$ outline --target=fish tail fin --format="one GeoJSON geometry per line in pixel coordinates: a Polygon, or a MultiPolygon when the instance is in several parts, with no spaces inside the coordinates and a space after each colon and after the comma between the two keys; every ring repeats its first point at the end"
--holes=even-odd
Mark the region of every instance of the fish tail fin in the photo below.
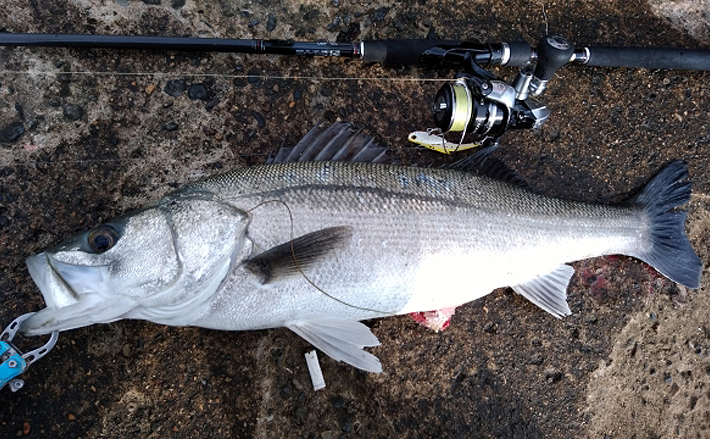
{"type": "Polygon", "coordinates": [[[699,288],[702,268],[702,262],[695,252],[685,232],[685,221],[688,213],[676,209],[689,201],[691,194],[691,184],[686,163],[681,161],[674,161],[656,175],[633,201],[638,205],[642,205],[649,221],[649,233],[650,247],[644,252],[635,256],[647,263],[673,281],[691,288],[699,288]]]}

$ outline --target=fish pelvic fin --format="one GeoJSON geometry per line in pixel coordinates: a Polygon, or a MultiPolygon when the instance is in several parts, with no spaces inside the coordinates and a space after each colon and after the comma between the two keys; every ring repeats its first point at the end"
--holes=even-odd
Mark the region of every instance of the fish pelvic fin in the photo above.
{"type": "Polygon", "coordinates": [[[570,265],[562,265],[550,273],[543,275],[524,283],[512,286],[513,290],[544,310],[558,318],[562,318],[572,313],[566,301],[566,291],[570,280],[575,271],[570,265]]]}
{"type": "Polygon", "coordinates": [[[691,184],[686,163],[681,161],[675,161],[660,171],[632,201],[641,206],[646,214],[649,222],[649,233],[650,246],[646,251],[632,255],[642,260],[673,281],[691,288],[699,288],[702,269],[702,262],[694,250],[685,232],[685,221],[688,213],[676,209],[689,201],[691,193],[691,184]]]}
{"type": "Polygon", "coordinates": [[[366,325],[358,321],[339,318],[320,318],[306,321],[289,322],[286,326],[294,332],[335,360],[345,362],[361,370],[376,373],[382,372],[382,366],[378,358],[362,349],[366,347],[379,346],[379,341],[366,325]]]}

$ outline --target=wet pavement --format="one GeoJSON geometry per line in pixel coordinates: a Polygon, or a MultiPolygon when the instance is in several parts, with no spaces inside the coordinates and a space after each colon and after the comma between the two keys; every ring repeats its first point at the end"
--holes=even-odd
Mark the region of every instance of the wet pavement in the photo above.
{"type": "MultiPolygon", "coordinates": [[[[587,201],[615,203],[639,188],[669,161],[687,160],[694,185],[686,230],[705,265],[701,290],[689,290],[669,282],[638,261],[623,257],[579,261],[568,292],[572,316],[559,321],[505,288],[458,309],[448,329],[434,334],[406,315],[367,322],[383,344],[371,351],[383,361],[383,374],[366,374],[320,355],[327,388],[313,392],[303,355],[310,345],[286,329],[231,333],[126,321],[63,332],[55,349],[23,375],[27,383],[18,393],[1,390],[0,437],[73,438],[347,438],[351,437],[572,438],[700,438],[710,435],[710,301],[708,297],[710,220],[710,74],[697,72],[569,67],[557,73],[542,98],[553,112],[542,131],[508,132],[497,154],[542,194],[587,201]]],[[[369,65],[352,60],[225,54],[46,48],[0,48],[0,324],[44,305],[24,265],[24,258],[103,221],[158,198],[186,182],[263,161],[283,144],[294,143],[316,123],[345,119],[363,127],[403,163],[434,167],[452,160],[406,142],[407,133],[433,126],[430,106],[442,80],[453,78],[456,70],[369,65]]],[[[626,45],[710,48],[708,17],[703,17],[703,1],[619,1],[547,3],[535,2],[392,1],[60,0],[32,1],[4,0],[0,9],[0,30],[15,32],[60,32],[346,41],[362,39],[436,37],[491,42],[524,40],[533,44],[549,29],[580,45],[626,45]]],[[[492,72],[510,81],[517,70],[499,67],[492,72]]],[[[21,346],[35,346],[39,339],[21,339],[21,346]]]]}

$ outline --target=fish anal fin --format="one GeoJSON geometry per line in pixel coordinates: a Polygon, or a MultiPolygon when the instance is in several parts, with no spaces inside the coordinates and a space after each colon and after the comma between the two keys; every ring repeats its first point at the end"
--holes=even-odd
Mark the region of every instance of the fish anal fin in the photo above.
{"type": "Polygon", "coordinates": [[[268,283],[280,278],[301,272],[335,249],[340,248],[352,237],[352,227],[343,226],[323,229],[304,235],[282,244],[276,246],[244,262],[245,268],[257,276],[262,284],[268,283]]]}
{"type": "Polygon", "coordinates": [[[515,292],[525,297],[533,303],[554,316],[560,318],[572,314],[566,299],[566,293],[569,282],[575,270],[569,265],[561,265],[553,271],[545,275],[540,276],[527,282],[513,286],[512,287],[515,292]]]}
{"type": "Polygon", "coordinates": [[[312,320],[292,322],[285,325],[290,329],[327,355],[336,360],[345,362],[361,370],[376,373],[382,372],[381,362],[373,355],[363,350],[364,347],[379,346],[379,341],[366,325],[358,321],[339,318],[321,318],[312,320]]]}

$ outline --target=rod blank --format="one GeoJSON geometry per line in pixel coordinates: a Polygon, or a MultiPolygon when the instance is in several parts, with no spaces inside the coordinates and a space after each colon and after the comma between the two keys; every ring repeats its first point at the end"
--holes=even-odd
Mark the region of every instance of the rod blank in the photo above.
{"type": "MultiPolygon", "coordinates": [[[[224,52],[310,56],[326,56],[360,58],[367,62],[379,62],[401,64],[416,64],[459,60],[458,56],[468,53],[478,62],[489,64],[521,65],[536,58],[535,52],[525,43],[508,43],[488,45],[461,41],[429,40],[381,40],[358,43],[302,42],[287,40],[236,39],[179,37],[110,35],[70,34],[15,33],[0,32],[0,46],[29,46],[158,50],[224,52]],[[507,60],[504,54],[509,49],[507,60]]],[[[588,59],[575,61],[591,66],[680,69],[710,71],[710,50],[627,47],[608,47],[592,46],[585,49],[589,54],[588,59]]]]}
{"type": "Polygon", "coordinates": [[[298,42],[285,40],[235,39],[146,36],[63,34],[20,33],[0,33],[0,45],[9,46],[29,46],[120,49],[225,52],[291,55],[356,57],[360,55],[359,45],[350,43],[298,42]]]}

